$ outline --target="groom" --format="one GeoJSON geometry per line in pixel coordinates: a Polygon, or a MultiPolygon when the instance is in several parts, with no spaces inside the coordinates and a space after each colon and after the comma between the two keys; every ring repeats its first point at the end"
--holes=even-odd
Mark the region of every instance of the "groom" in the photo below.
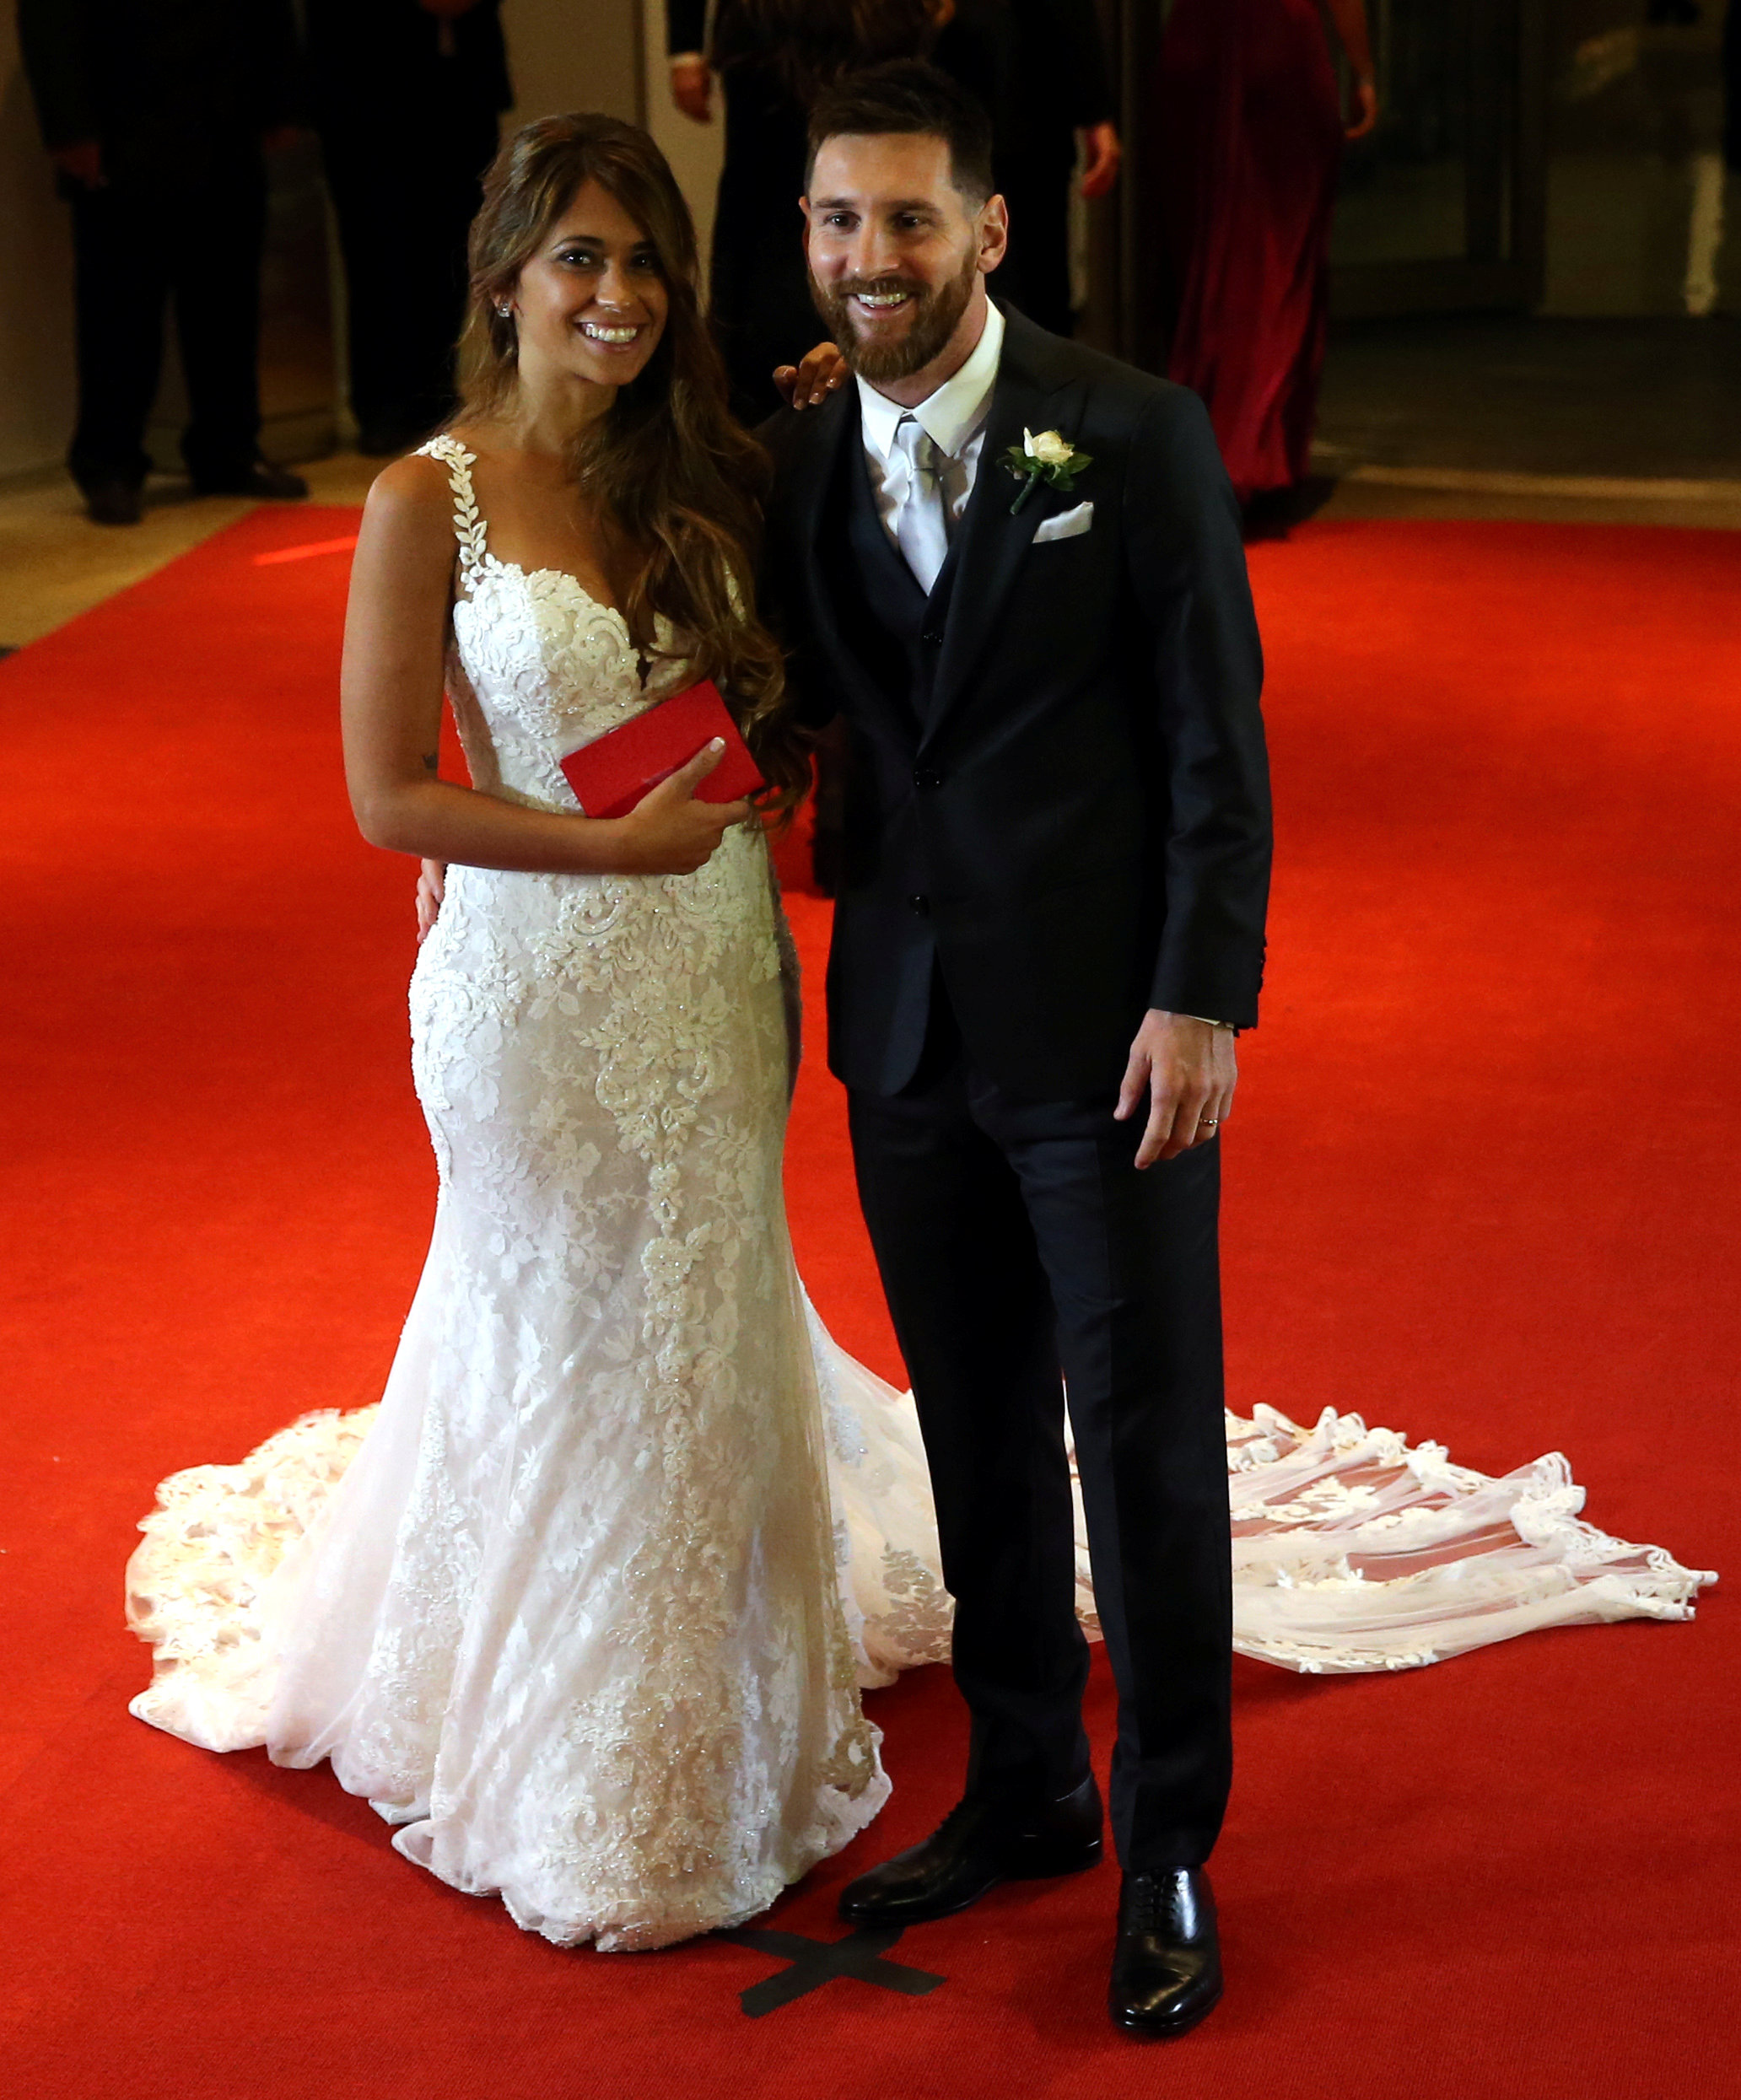
{"type": "Polygon", "coordinates": [[[964,1797],[931,1838],[849,1884],[841,1909],[854,1923],[899,1925],[959,1911],[1003,1881],[1067,1873],[1099,1859],[1102,1813],[1081,1715],[1088,1652],[1075,1616],[1072,1504],[1062,1422],[1067,1387],[1102,1623],[1119,1699],[1109,1808],[1124,1881],[1109,2010],[1129,2032],[1176,2035],[1207,2014],[1222,1988],[1207,1860],[1229,1790],[1230,1556],[1217,1268],[1218,1139],[1235,1087],[1233,1031],[1256,1020],[1269,843],[1258,648],[1235,505],[1195,397],[1043,331],[986,295],[1008,233],[984,115],[944,76],[904,61],[844,80],[816,108],[805,209],[814,296],[856,379],[815,412],[780,415],[761,433],[775,457],[765,589],[808,718],[844,717],[849,748],[843,866],[827,986],[832,1069],[847,1086],[859,1189],[923,1425],[955,1618],[953,1670],[973,1720],[964,1797]]]}

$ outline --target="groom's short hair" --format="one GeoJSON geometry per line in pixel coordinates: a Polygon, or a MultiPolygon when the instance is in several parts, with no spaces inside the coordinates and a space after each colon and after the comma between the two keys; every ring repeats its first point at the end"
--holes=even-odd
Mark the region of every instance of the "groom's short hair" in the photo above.
{"type": "Polygon", "coordinates": [[[937,137],[948,147],[952,184],[977,208],[994,192],[991,119],[978,100],[937,67],[920,60],[895,60],[843,76],[818,96],[811,116],[805,188],[810,193],[816,159],[822,145],[834,137],[897,135],[937,137]]]}

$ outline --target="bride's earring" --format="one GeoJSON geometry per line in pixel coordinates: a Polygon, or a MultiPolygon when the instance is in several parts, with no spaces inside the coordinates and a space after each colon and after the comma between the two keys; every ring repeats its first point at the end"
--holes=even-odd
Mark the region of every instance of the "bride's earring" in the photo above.
{"type": "Polygon", "coordinates": [[[506,319],[510,317],[512,310],[510,304],[504,303],[498,305],[497,311],[500,317],[506,319]]]}

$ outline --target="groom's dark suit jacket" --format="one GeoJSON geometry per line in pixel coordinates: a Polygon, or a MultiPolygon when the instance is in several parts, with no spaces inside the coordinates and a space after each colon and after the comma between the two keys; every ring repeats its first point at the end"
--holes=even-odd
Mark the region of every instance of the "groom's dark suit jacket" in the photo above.
{"type": "Polygon", "coordinates": [[[924,1045],[934,976],[940,972],[971,1063],[1012,1096],[1082,1100],[1116,1089],[1141,1013],[1152,1006],[1249,1026],[1257,1020],[1269,853],[1269,799],[1259,697],[1262,668],[1236,509],[1201,403],[1189,392],[1040,331],[1011,310],[973,493],[929,601],[876,520],[852,386],[818,410],[779,415],[760,431],[776,462],[765,544],[764,606],[791,653],[791,676],[807,720],[844,715],[849,728],[844,869],[828,980],[831,1066],[849,1086],[887,1096],[911,1080],[924,1045]],[[1091,461],[1067,493],[1043,484],[1014,515],[1019,484],[1001,462],[1025,431],[1059,433],[1091,461]],[[1091,530],[1037,544],[1043,522],[1090,502],[1091,530]]]}

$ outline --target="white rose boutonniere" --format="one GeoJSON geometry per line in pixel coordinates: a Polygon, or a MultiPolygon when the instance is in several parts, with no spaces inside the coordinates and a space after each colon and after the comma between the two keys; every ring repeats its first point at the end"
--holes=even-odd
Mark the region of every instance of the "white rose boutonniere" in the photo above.
{"type": "Polygon", "coordinates": [[[1024,484],[1011,506],[1011,514],[1018,514],[1040,482],[1069,492],[1077,475],[1092,463],[1091,456],[1079,452],[1055,429],[1036,434],[1024,429],[1022,446],[1008,446],[1002,458],[1002,466],[1024,484]]]}

